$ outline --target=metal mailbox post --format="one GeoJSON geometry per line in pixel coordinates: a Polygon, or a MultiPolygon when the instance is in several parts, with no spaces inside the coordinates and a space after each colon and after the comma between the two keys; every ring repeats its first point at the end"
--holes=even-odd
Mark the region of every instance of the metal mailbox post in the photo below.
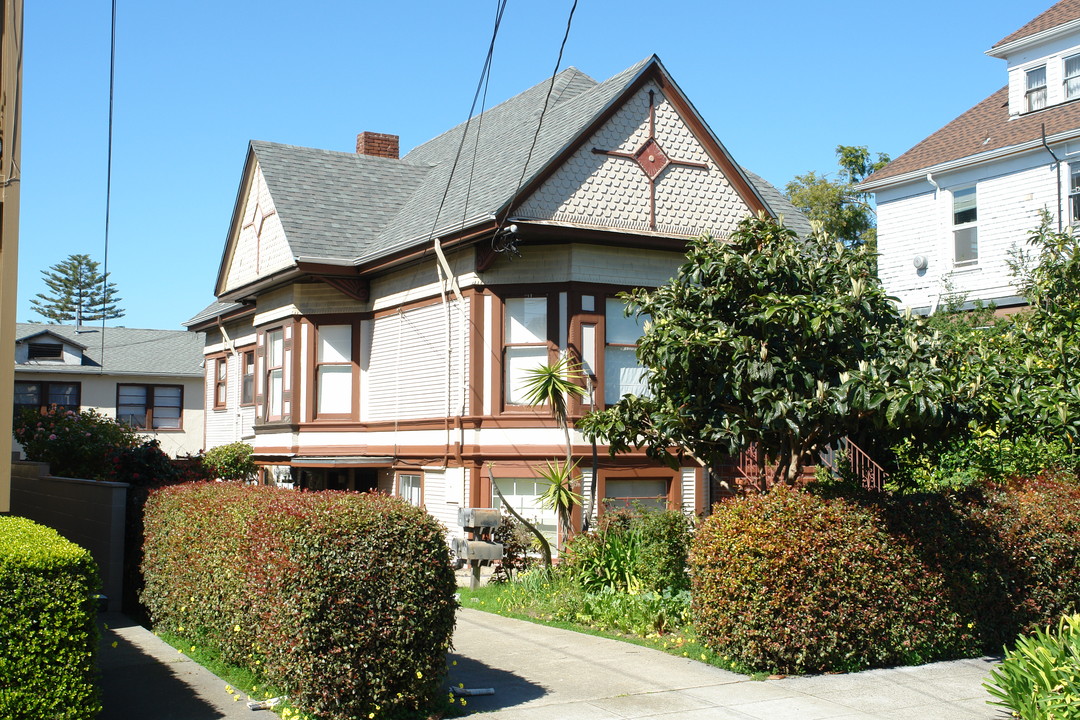
{"type": "Polygon", "coordinates": [[[501,560],[503,556],[503,545],[492,540],[493,531],[501,524],[501,514],[499,510],[487,508],[458,508],[458,522],[471,537],[467,538],[453,538],[451,544],[454,554],[460,559],[467,560],[472,568],[472,575],[470,581],[470,589],[479,588],[480,568],[483,564],[501,560]]]}

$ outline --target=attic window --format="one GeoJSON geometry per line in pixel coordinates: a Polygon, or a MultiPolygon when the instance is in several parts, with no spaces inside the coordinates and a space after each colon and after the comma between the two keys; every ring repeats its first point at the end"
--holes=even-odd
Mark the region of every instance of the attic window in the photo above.
{"type": "Polygon", "coordinates": [[[29,343],[28,348],[28,360],[63,360],[63,352],[62,345],[55,343],[29,343]]]}
{"type": "Polygon", "coordinates": [[[1027,111],[1031,112],[1045,108],[1047,103],[1047,89],[1046,66],[1045,65],[1026,71],[1026,99],[1027,111]]]}

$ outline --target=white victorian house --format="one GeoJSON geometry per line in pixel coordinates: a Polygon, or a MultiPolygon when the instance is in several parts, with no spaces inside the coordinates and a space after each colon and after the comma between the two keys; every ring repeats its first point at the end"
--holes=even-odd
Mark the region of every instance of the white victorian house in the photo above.
{"type": "Polygon", "coordinates": [[[858,188],[875,194],[878,213],[879,274],[887,291],[916,312],[931,313],[950,295],[962,295],[968,301],[994,302],[1002,310],[1026,304],[1013,283],[1007,262],[1012,248],[1022,246],[1044,210],[1051,214],[1055,230],[1080,222],[1080,0],[1062,0],[991,47],[986,54],[1006,61],[1009,83],[866,179],[858,188]]]}

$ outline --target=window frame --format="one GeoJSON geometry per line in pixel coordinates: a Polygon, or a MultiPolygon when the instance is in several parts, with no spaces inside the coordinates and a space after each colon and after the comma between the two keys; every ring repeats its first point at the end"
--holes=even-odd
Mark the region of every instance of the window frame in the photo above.
{"type": "MultiPolygon", "coordinates": [[[[602,354],[600,361],[602,375],[597,378],[597,387],[600,397],[597,404],[601,407],[610,407],[615,404],[621,399],[622,395],[617,398],[607,398],[607,392],[609,380],[608,355],[609,348],[628,349],[633,348],[635,352],[635,362],[638,342],[632,343],[610,342],[611,334],[609,330],[608,311],[609,304],[613,301],[620,302],[625,308],[625,302],[615,294],[605,294],[598,297],[604,305],[601,311],[603,318],[602,328],[603,332],[603,341],[602,348],[598,348],[602,354]]],[[[646,369],[642,368],[643,374],[646,369]]]]}
{"type": "Polygon", "coordinates": [[[310,403],[309,412],[312,420],[346,420],[358,417],[359,356],[360,324],[352,319],[345,319],[338,316],[312,320],[310,362],[311,372],[309,388],[310,403]],[[347,367],[349,376],[349,408],[347,412],[324,412],[320,411],[322,369],[327,367],[347,367]],[[321,359],[323,327],[344,327],[349,329],[348,351],[349,357],[345,360],[326,361],[321,359]]]}
{"type": "Polygon", "coordinates": [[[27,361],[63,362],[64,358],[64,347],[62,343],[52,342],[27,342],[27,361]],[[48,354],[39,354],[42,350],[48,348],[48,354]]]}
{"type": "MultiPolygon", "coordinates": [[[[124,422],[139,432],[184,432],[184,386],[179,384],[159,383],[117,383],[115,411],[117,422],[124,422]],[[177,424],[177,427],[154,427],[155,419],[154,412],[157,407],[155,389],[179,389],[177,424]],[[121,389],[131,387],[144,388],[144,424],[140,426],[122,419],[120,397],[121,389]]],[[[160,407],[173,407],[163,405],[160,407]]]]}
{"type": "Polygon", "coordinates": [[[1062,78],[1063,94],[1065,101],[1080,98],[1080,53],[1076,53],[1062,58],[1062,78]],[[1068,75],[1068,65],[1070,60],[1077,61],[1076,73],[1068,75]],[[1075,92],[1070,92],[1070,80],[1077,80],[1075,92]]]}
{"type": "Polygon", "coordinates": [[[228,356],[220,356],[214,360],[213,401],[212,405],[213,409],[218,410],[225,409],[228,404],[228,356]]]}
{"type": "Polygon", "coordinates": [[[551,364],[558,351],[559,344],[551,339],[557,335],[557,330],[553,329],[553,324],[558,324],[558,292],[525,292],[510,290],[500,296],[501,316],[499,321],[500,373],[498,384],[500,392],[500,406],[503,412],[537,412],[542,406],[511,402],[511,390],[509,373],[508,350],[515,348],[544,348],[546,352],[545,364],[551,364]],[[511,300],[543,299],[545,310],[545,336],[541,341],[527,343],[517,342],[509,342],[509,331],[508,324],[511,318],[509,307],[511,300]]]}
{"type": "Polygon", "coordinates": [[[80,381],[56,380],[37,380],[15,379],[13,386],[13,417],[18,418],[23,409],[33,409],[39,412],[46,410],[55,404],[60,408],[69,409],[79,413],[81,409],[82,394],[80,381]],[[77,403],[73,405],[47,402],[51,396],[50,385],[67,385],[74,386],[77,403]],[[39,385],[37,404],[15,403],[18,396],[18,388],[19,384],[39,385]]]}
{"type": "Polygon", "coordinates": [[[263,368],[261,374],[264,392],[262,417],[265,421],[270,422],[283,420],[285,416],[284,410],[285,400],[285,330],[283,325],[265,330],[263,344],[264,348],[263,361],[263,368]],[[273,398],[273,375],[276,371],[280,376],[278,391],[279,414],[273,414],[274,405],[273,398]],[[281,349],[280,364],[274,365],[272,345],[274,335],[280,335],[281,349]]]}
{"type": "MultiPolygon", "coordinates": [[[[978,197],[977,184],[956,188],[950,191],[950,203],[952,250],[952,268],[957,269],[964,269],[978,266],[980,257],[979,250],[978,227],[978,197]],[[958,259],[958,233],[965,233],[969,231],[974,231],[974,253],[972,258],[958,259]],[[974,196],[974,207],[969,209],[974,211],[974,217],[970,220],[957,223],[957,197],[970,195],[974,196]]],[[[970,210],[966,208],[960,212],[966,212],[970,210]]]]}
{"type": "Polygon", "coordinates": [[[246,407],[254,406],[256,395],[255,391],[256,381],[256,350],[253,348],[248,350],[244,350],[239,353],[240,363],[239,373],[241,378],[239,390],[239,406],[246,407]],[[247,390],[250,390],[249,399],[245,400],[247,390]],[[247,371],[250,367],[250,373],[247,371]]]}
{"type": "Polygon", "coordinates": [[[424,507],[424,474],[420,472],[400,471],[395,474],[395,494],[399,497],[415,507],[424,507]],[[405,485],[404,482],[405,478],[415,478],[415,488],[410,488],[409,495],[404,492],[405,485]],[[415,493],[415,503],[413,499],[413,490],[415,493]]]}
{"type": "Polygon", "coordinates": [[[1045,64],[1025,70],[1025,104],[1026,112],[1032,112],[1044,109],[1048,106],[1048,80],[1047,65],[1045,64]],[[1041,85],[1031,86],[1031,74],[1042,70],[1042,78],[1041,85]],[[1034,107],[1037,98],[1041,99],[1042,104],[1038,107],[1034,107]]]}

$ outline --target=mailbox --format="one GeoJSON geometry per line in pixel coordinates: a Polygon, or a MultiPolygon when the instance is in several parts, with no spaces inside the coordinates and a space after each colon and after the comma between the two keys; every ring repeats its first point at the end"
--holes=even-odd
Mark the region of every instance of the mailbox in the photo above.
{"type": "Polygon", "coordinates": [[[480,574],[480,566],[501,560],[503,556],[503,544],[492,541],[494,530],[501,524],[502,518],[499,510],[488,508],[458,508],[458,522],[471,537],[467,538],[452,538],[451,549],[459,562],[468,561],[472,568],[470,587],[474,589],[479,586],[480,574]]]}
{"type": "Polygon", "coordinates": [[[492,531],[501,524],[501,514],[499,510],[487,508],[459,508],[458,513],[458,522],[465,530],[475,532],[490,528],[492,531]]]}
{"type": "Polygon", "coordinates": [[[473,561],[486,561],[490,562],[501,560],[503,556],[503,544],[485,540],[471,540],[463,538],[452,538],[452,549],[456,557],[462,560],[473,561]]]}

